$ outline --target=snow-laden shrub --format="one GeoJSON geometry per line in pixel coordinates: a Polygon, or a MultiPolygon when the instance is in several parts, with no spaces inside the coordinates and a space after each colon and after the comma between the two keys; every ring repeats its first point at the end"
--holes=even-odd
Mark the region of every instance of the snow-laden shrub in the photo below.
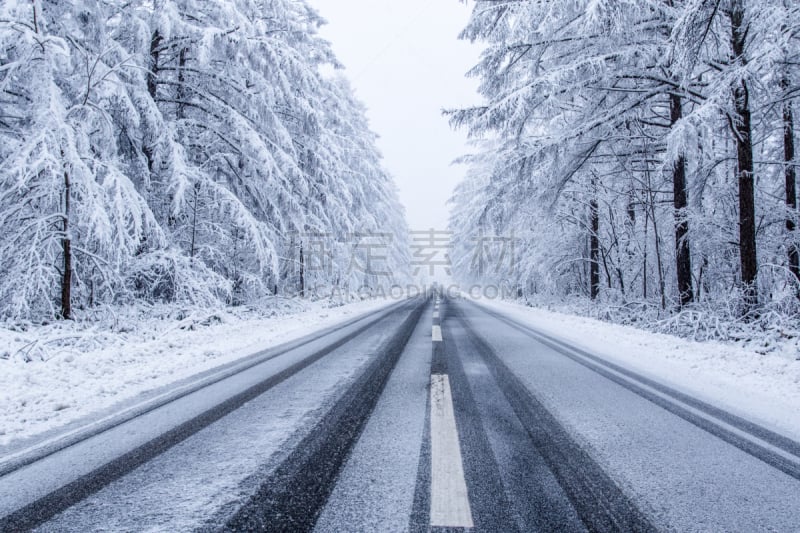
{"type": "Polygon", "coordinates": [[[188,258],[175,250],[153,252],[136,258],[125,272],[125,284],[134,300],[143,300],[148,302],[177,303],[209,307],[219,306],[230,298],[232,293],[231,281],[205,266],[202,262],[188,258]]]}

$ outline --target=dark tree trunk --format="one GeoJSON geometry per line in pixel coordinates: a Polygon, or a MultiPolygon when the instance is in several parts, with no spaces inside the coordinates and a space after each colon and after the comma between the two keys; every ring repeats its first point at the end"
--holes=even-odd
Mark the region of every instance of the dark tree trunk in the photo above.
{"type": "MultiPolygon", "coordinates": [[[[733,89],[733,99],[736,115],[733,120],[732,127],[737,148],[739,209],[740,258],[742,281],[745,291],[745,304],[747,312],[752,312],[758,303],[757,277],[758,273],[756,235],[754,187],[754,170],[751,119],[751,113],[749,103],[749,89],[746,81],[742,79],[735,83],[733,89]]],[[[746,65],[745,51],[748,29],[744,24],[745,11],[744,0],[733,0],[730,13],[732,34],[731,40],[735,64],[746,65]]]]}
{"type": "Polygon", "coordinates": [[[198,197],[199,195],[199,183],[196,183],[193,189],[193,203],[192,222],[192,226],[190,248],[190,259],[193,260],[195,253],[196,232],[197,224],[198,197]]]}
{"type": "Polygon", "coordinates": [[[642,283],[642,292],[644,300],[647,300],[648,296],[648,246],[649,242],[648,238],[649,234],[649,211],[645,208],[644,227],[644,236],[643,251],[642,272],[643,276],[642,283]]]}
{"type": "MultiPolygon", "coordinates": [[[[686,184],[686,159],[682,152],[675,162],[673,169],[673,188],[675,220],[676,267],[680,307],[686,306],[693,301],[693,292],[691,258],[688,233],[689,226],[685,211],[688,206],[686,184]]],[[[682,118],[682,100],[680,96],[672,94],[670,98],[671,122],[673,126],[682,118]]]]}
{"type": "Polygon", "coordinates": [[[177,98],[178,102],[176,112],[177,119],[180,120],[184,118],[185,110],[185,103],[187,96],[185,81],[185,75],[186,55],[189,49],[183,46],[179,54],[179,64],[178,79],[177,98]]]}
{"type": "Polygon", "coordinates": [[[157,29],[151,36],[150,47],[150,60],[147,78],[147,83],[148,91],[151,97],[156,98],[157,82],[159,67],[160,46],[163,41],[164,40],[157,29]]]}
{"type": "MultiPolygon", "coordinates": [[[[159,63],[160,47],[163,39],[157,30],[151,35],[150,48],[150,57],[146,79],[148,91],[152,98],[156,97],[159,63]]],[[[152,178],[155,168],[154,151],[152,146],[146,140],[143,144],[142,149],[147,161],[148,171],[152,178]]]]}
{"type": "Polygon", "coordinates": [[[37,6],[35,2],[33,2],[33,24],[34,32],[38,34],[39,32],[38,15],[37,10],[37,6]]]}
{"type": "Polygon", "coordinates": [[[64,193],[65,198],[63,222],[62,252],[63,254],[61,294],[61,315],[63,319],[71,319],[72,315],[71,298],[72,267],[71,244],[71,240],[69,236],[70,201],[71,187],[69,174],[65,169],[64,174],[64,184],[65,188],[64,193]]]}
{"type": "MultiPolygon", "coordinates": [[[[785,189],[786,203],[789,213],[786,219],[786,227],[790,241],[788,252],[789,268],[800,286],[800,251],[795,242],[796,237],[795,233],[796,227],[795,218],[797,207],[795,156],[795,151],[793,107],[791,100],[787,99],[784,104],[783,109],[784,143],[785,178],[785,189]]],[[[789,79],[784,78],[781,84],[784,92],[789,91],[789,79]]],[[[800,299],[800,289],[796,293],[800,299]]]]}
{"type": "Polygon", "coordinates": [[[666,287],[662,255],[661,240],[657,222],[655,207],[656,203],[655,193],[650,186],[650,179],[647,177],[649,201],[649,207],[651,214],[654,236],[654,244],[658,277],[661,309],[666,309],[666,287]]]}
{"type": "Polygon", "coordinates": [[[305,263],[304,261],[303,246],[301,242],[299,252],[299,263],[300,269],[299,273],[300,293],[301,297],[305,297],[305,263]]]}
{"type": "Polygon", "coordinates": [[[591,299],[594,300],[599,296],[600,280],[600,266],[599,226],[599,212],[597,198],[593,197],[590,202],[590,291],[591,299]]]}

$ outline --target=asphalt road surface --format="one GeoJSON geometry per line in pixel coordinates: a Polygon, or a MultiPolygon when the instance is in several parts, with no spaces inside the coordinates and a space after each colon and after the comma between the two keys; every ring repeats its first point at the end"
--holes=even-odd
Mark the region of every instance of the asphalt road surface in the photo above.
{"type": "Polygon", "coordinates": [[[9,531],[438,531],[559,532],[582,531],[800,531],[800,444],[742,418],[573,347],[465,299],[416,298],[232,364],[74,433],[0,460],[0,532],[9,531]]]}

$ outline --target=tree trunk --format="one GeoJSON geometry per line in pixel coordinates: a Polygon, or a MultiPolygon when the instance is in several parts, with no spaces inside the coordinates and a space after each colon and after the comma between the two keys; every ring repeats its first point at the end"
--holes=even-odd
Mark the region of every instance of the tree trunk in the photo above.
{"type": "MultiPolygon", "coordinates": [[[[155,99],[157,88],[157,80],[158,76],[160,47],[163,39],[157,30],[151,35],[150,48],[150,57],[146,79],[148,91],[151,97],[155,99]]],[[[152,177],[155,167],[154,151],[152,146],[147,141],[143,142],[142,150],[147,160],[148,171],[152,179],[152,177]]]]}
{"type": "Polygon", "coordinates": [[[63,254],[61,294],[61,317],[68,320],[72,318],[71,297],[72,265],[71,246],[71,240],[69,236],[70,201],[71,187],[69,173],[65,169],[64,174],[64,193],[65,199],[63,221],[63,226],[62,249],[63,254]]]}
{"type": "Polygon", "coordinates": [[[303,246],[301,242],[299,252],[299,265],[300,269],[299,273],[300,293],[300,297],[305,297],[305,263],[304,261],[303,246]]]}
{"type": "MultiPolygon", "coordinates": [[[[758,303],[757,277],[758,273],[756,237],[754,186],[754,170],[751,119],[751,113],[749,105],[749,89],[745,79],[735,82],[733,89],[733,101],[736,115],[732,123],[732,127],[737,148],[737,168],[739,203],[740,235],[740,261],[742,280],[745,292],[745,306],[747,312],[752,312],[758,303]]],[[[748,29],[744,24],[745,11],[744,0],[733,0],[731,7],[731,38],[734,64],[745,65],[747,61],[745,55],[745,51],[748,29]]]]}
{"type": "Polygon", "coordinates": [[[197,222],[198,199],[199,193],[199,183],[195,183],[193,190],[193,201],[192,224],[191,238],[190,249],[190,260],[194,261],[193,260],[195,253],[196,234],[197,222]]]}
{"type": "Polygon", "coordinates": [[[38,24],[39,16],[40,6],[38,2],[34,0],[32,3],[33,11],[33,28],[35,33],[39,34],[39,22],[38,24]]]}
{"type": "Polygon", "coordinates": [[[185,75],[186,55],[189,49],[183,46],[179,54],[179,64],[178,79],[177,98],[178,102],[176,112],[176,118],[179,120],[183,119],[185,114],[185,103],[187,96],[185,81],[185,75]]]}
{"type": "MultiPolygon", "coordinates": [[[[796,237],[795,232],[796,228],[795,217],[797,206],[795,156],[795,151],[793,107],[791,100],[787,99],[783,104],[784,145],[785,177],[785,192],[787,209],[789,213],[786,219],[786,228],[789,235],[790,243],[788,249],[789,268],[798,284],[796,294],[800,299],[800,251],[795,241],[796,237]]],[[[788,90],[790,84],[788,78],[784,77],[780,83],[785,94],[788,90]]]]}
{"type": "MultiPolygon", "coordinates": [[[[666,287],[664,271],[661,248],[661,242],[656,215],[655,206],[656,204],[655,193],[650,189],[650,205],[654,236],[654,243],[659,286],[661,310],[666,309],[666,287]]],[[[648,188],[650,188],[650,180],[648,179],[648,188]]]]}
{"type": "Polygon", "coordinates": [[[599,215],[598,202],[595,195],[590,202],[590,295],[592,300],[596,300],[599,295],[600,281],[600,270],[599,255],[600,251],[599,240],[599,215]]]}
{"type": "Polygon", "coordinates": [[[648,298],[648,248],[649,242],[648,238],[649,234],[649,211],[646,207],[645,211],[644,224],[643,262],[642,267],[643,278],[642,285],[642,294],[645,302],[648,298]]]}
{"type": "Polygon", "coordinates": [[[148,91],[151,97],[155,99],[157,87],[157,81],[159,66],[160,45],[164,40],[157,29],[151,36],[150,47],[150,61],[147,76],[147,83],[148,91]]]}
{"type": "MultiPolygon", "coordinates": [[[[673,196],[675,215],[676,268],[680,307],[684,307],[693,301],[693,294],[691,258],[688,233],[689,226],[685,211],[688,206],[686,184],[686,162],[685,155],[681,152],[673,167],[673,196]]],[[[670,96],[671,124],[673,127],[682,117],[682,100],[680,96],[674,94],[670,96]]]]}

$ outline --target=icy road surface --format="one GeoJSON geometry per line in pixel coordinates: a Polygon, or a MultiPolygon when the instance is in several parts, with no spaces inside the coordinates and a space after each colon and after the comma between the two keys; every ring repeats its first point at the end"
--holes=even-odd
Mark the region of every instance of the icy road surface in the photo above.
{"type": "Polygon", "coordinates": [[[18,465],[0,478],[0,531],[446,531],[797,531],[800,515],[800,444],[784,435],[580,347],[576,347],[492,308],[463,299],[411,299],[278,350],[247,368],[83,440],[18,465]]]}

